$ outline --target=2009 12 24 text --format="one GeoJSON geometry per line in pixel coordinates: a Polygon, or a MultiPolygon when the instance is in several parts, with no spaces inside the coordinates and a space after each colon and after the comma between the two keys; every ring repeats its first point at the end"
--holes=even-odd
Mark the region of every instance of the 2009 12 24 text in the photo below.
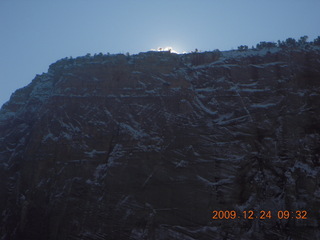
{"type": "Polygon", "coordinates": [[[307,219],[307,214],[309,213],[305,210],[287,211],[289,210],[272,211],[268,210],[268,211],[263,210],[259,211],[248,210],[240,213],[234,210],[215,210],[213,211],[212,212],[212,219],[218,220],[227,219],[250,219],[248,220],[259,219],[263,220],[266,219],[270,219],[274,218],[281,219],[307,219]]]}

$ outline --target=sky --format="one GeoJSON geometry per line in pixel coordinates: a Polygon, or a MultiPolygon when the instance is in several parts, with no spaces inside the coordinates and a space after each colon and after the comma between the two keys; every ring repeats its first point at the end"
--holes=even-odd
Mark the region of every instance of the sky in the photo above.
{"type": "Polygon", "coordinates": [[[261,41],[271,41],[284,40],[290,37],[298,39],[306,34],[312,40],[320,35],[320,0],[271,0],[267,1],[255,0],[107,0],[0,0],[0,106],[7,101],[15,90],[29,84],[36,75],[47,71],[50,64],[64,57],[74,57],[97,53],[128,53],[132,54],[170,46],[177,52],[188,52],[197,49],[204,51],[210,51],[215,49],[226,50],[236,49],[241,45],[246,45],[250,47],[261,41]]]}

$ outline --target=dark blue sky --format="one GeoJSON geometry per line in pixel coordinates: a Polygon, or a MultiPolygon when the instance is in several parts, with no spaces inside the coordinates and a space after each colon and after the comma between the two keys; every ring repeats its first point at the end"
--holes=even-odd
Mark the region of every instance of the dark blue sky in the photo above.
{"type": "Polygon", "coordinates": [[[307,34],[311,40],[320,35],[320,0],[271,0],[267,1],[253,0],[139,0],[35,0],[0,0],[0,106],[8,100],[13,91],[26,85],[37,75],[47,71],[49,65],[59,59],[70,56],[75,57],[91,53],[138,53],[161,47],[171,46],[178,52],[191,51],[196,48],[203,51],[216,49],[225,50],[235,49],[240,45],[252,46],[261,41],[271,41],[284,40],[289,37],[297,38],[307,34]]]}

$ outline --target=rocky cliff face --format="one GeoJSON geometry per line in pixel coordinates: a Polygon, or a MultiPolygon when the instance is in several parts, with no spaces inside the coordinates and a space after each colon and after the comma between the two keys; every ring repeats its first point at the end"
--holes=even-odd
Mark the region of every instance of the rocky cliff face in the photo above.
{"type": "Polygon", "coordinates": [[[0,111],[0,236],[2,240],[13,239],[71,239],[97,240],[102,239],[182,239],[186,240],[239,239],[320,239],[320,161],[319,157],[320,151],[320,48],[314,46],[309,48],[282,49],[278,48],[259,50],[196,53],[183,55],[172,54],[168,52],[149,52],[131,56],[119,55],[101,55],[61,60],[51,65],[48,72],[38,76],[27,86],[16,91],[0,111]],[[212,219],[214,210],[235,210],[238,214],[236,219],[212,219]],[[278,219],[277,213],[281,209],[295,213],[287,219],[278,219]],[[295,219],[297,210],[307,211],[307,219],[295,219]],[[254,211],[254,219],[244,219],[243,211],[254,211]],[[271,211],[272,218],[260,219],[261,211],[271,211]]]}

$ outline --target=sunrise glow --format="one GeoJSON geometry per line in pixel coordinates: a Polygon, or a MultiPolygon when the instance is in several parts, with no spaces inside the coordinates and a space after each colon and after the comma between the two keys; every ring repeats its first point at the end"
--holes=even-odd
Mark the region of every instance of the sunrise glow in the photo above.
{"type": "Polygon", "coordinates": [[[159,47],[156,49],[151,49],[151,51],[171,51],[169,52],[174,53],[178,54],[178,52],[171,47],[169,46],[165,47],[159,47]]]}

